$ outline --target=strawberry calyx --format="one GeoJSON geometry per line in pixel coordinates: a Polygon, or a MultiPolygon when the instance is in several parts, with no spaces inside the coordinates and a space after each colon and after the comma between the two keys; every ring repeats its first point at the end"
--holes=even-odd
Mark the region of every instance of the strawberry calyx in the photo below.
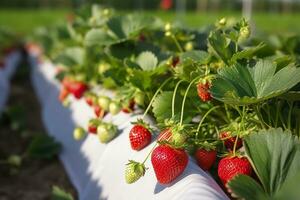
{"type": "Polygon", "coordinates": [[[247,159],[247,157],[244,152],[240,151],[232,152],[234,151],[230,151],[223,153],[218,156],[222,158],[225,157],[232,158],[236,157],[241,158],[246,157],[247,159]]]}
{"type": "Polygon", "coordinates": [[[144,127],[144,128],[148,130],[152,133],[153,132],[153,128],[151,128],[149,123],[145,122],[142,118],[138,118],[140,119],[137,119],[137,121],[133,122],[130,123],[134,125],[139,125],[144,127]]]}
{"type": "Polygon", "coordinates": [[[144,177],[145,172],[147,169],[144,164],[145,163],[140,163],[133,160],[129,160],[129,161],[126,165],[125,173],[125,177],[126,183],[130,184],[135,182],[141,178],[143,175],[144,177]]]}
{"type": "Polygon", "coordinates": [[[216,146],[218,142],[218,141],[211,142],[206,141],[202,142],[196,143],[197,148],[199,149],[203,149],[207,151],[209,151],[216,150],[216,146]]]}

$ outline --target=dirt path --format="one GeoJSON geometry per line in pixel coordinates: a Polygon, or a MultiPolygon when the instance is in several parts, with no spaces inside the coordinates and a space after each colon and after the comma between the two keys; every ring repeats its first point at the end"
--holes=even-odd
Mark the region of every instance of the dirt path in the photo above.
{"type": "MultiPolygon", "coordinates": [[[[42,200],[51,199],[52,186],[56,185],[75,196],[76,196],[75,190],[71,184],[62,165],[57,158],[50,160],[24,159],[21,167],[17,170],[6,165],[0,164],[0,200],[42,200]]],[[[23,131],[18,130],[18,124],[13,125],[9,123],[4,123],[0,124],[0,160],[4,160],[11,154],[23,154],[34,134],[45,134],[45,130],[42,123],[41,116],[41,109],[38,102],[30,82],[30,76],[28,63],[24,60],[20,65],[17,73],[11,82],[11,92],[7,107],[11,109],[15,108],[17,118],[22,122],[20,126],[25,126],[23,131]]]]}

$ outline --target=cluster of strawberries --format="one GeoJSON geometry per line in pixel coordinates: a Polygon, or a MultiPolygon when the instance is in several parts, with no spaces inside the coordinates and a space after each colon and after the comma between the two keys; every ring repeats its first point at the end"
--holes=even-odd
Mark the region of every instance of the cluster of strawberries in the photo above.
{"type": "MultiPolygon", "coordinates": [[[[160,132],[157,138],[157,143],[151,152],[151,161],[157,180],[161,184],[169,184],[182,174],[188,163],[188,155],[184,149],[179,146],[184,143],[185,139],[184,136],[177,131],[176,127],[169,127],[160,132]]],[[[220,140],[222,140],[224,145],[230,153],[228,154],[219,161],[218,168],[218,175],[224,186],[235,176],[239,174],[242,174],[251,176],[252,172],[252,168],[250,163],[246,157],[239,156],[235,154],[235,151],[241,148],[243,144],[242,139],[235,136],[231,136],[230,132],[225,131],[220,133],[220,140]]],[[[129,138],[132,149],[139,151],[151,143],[152,137],[151,130],[148,124],[147,124],[142,120],[138,120],[133,126],[129,134],[129,138]]],[[[199,167],[206,171],[210,169],[215,163],[217,159],[217,152],[216,148],[208,145],[207,147],[201,147],[196,150],[194,154],[194,157],[199,167]]],[[[146,169],[144,165],[145,161],[142,163],[130,160],[126,167],[125,176],[127,183],[132,183],[138,180],[145,173],[146,169]]],[[[205,102],[210,101],[212,98],[209,92],[210,83],[198,83],[197,88],[198,94],[201,100],[205,102]]]]}

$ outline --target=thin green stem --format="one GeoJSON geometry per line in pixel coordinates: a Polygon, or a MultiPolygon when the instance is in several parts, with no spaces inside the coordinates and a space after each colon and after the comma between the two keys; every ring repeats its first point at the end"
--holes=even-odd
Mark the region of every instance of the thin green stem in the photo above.
{"type": "Polygon", "coordinates": [[[218,106],[214,106],[216,107],[213,107],[205,113],[205,114],[201,119],[198,125],[196,132],[196,140],[198,138],[198,134],[203,123],[206,117],[214,110],[220,107],[218,106]]]}
{"type": "Polygon", "coordinates": [[[230,122],[231,120],[231,115],[227,104],[224,104],[226,115],[229,120],[230,122]]]}
{"type": "Polygon", "coordinates": [[[279,115],[280,107],[280,103],[281,103],[279,99],[277,102],[276,100],[276,109],[275,124],[275,128],[277,128],[278,124],[279,115]]]}
{"type": "Polygon", "coordinates": [[[183,53],[184,52],[176,37],[174,37],[176,36],[172,34],[172,36],[171,36],[175,43],[177,48],[178,48],[179,52],[183,53]]]}
{"type": "Polygon", "coordinates": [[[256,105],[254,107],[257,117],[258,117],[261,124],[261,127],[264,128],[265,128],[265,126],[263,122],[264,121],[262,117],[260,112],[259,107],[260,106],[256,105]]]}
{"type": "Polygon", "coordinates": [[[143,120],[144,118],[150,109],[152,104],[154,101],[154,100],[163,87],[173,78],[171,77],[169,78],[165,81],[164,82],[157,90],[151,100],[149,104],[142,117],[143,120]]]}
{"type": "Polygon", "coordinates": [[[190,84],[188,86],[185,92],[185,93],[182,104],[181,112],[180,125],[182,125],[184,112],[185,102],[187,97],[188,91],[189,93],[190,88],[195,81],[199,79],[199,77],[196,77],[196,78],[192,80],[190,84]]]}
{"type": "MultiPolygon", "coordinates": [[[[150,155],[158,144],[158,142],[155,143],[155,144],[151,149],[142,163],[143,164],[146,162],[150,155]]],[[[168,135],[168,131],[167,131],[160,137],[163,138],[164,138],[167,133],[168,135]]]]}
{"type": "Polygon", "coordinates": [[[158,143],[156,142],[155,144],[147,155],[143,162],[141,163],[144,164],[145,163],[155,148],[156,147],[158,143]]]}
{"type": "Polygon", "coordinates": [[[292,130],[291,129],[291,118],[292,114],[293,104],[294,102],[293,101],[289,103],[288,102],[289,106],[288,121],[288,129],[292,130]]]}
{"type": "Polygon", "coordinates": [[[172,102],[172,119],[174,117],[175,113],[175,99],[177,91],[178,88],[181,82],[183,82],[183,80],[180,80],[176,85],[173,93],[172,102]]]}
{"type": "Polygon", "coordinates": [[[236,150],[237,142],[239,138],[240,137],[236,136],[233,149],[233,156],[237,155],[236,154],[236,150]]]}

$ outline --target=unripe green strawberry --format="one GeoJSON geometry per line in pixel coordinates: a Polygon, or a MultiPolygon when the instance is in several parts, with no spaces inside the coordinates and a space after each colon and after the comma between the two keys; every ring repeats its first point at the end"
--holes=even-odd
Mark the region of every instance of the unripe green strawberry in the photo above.
{"type": "Polygon", "coordinates": [[[81,127],[76,127],[78,128],[75,128],[73,132],[73,136],[75,140],[79,140],[83,139],[83,138],[86,134],[85,130],[81,127]]]}
{"type": "Polygon", "coordinates": [[[126,183],[130,184],[135,182],[140,179],[140,177],[144,176],[146,169],[143,163],[139,163],[135,161],[131,160],[130,160],[126,167],[125,172],[125,177],[126,183]]]}
{"type": "Polygon", "coordinates": [[[100,107],[106,111],[108,111],[110,102],[110,99],[109,98],[105,96],[102,96],[98,98],[98,103],[100,107]]]}
{"type": "Polygon", "coordinates": [[[187,42],[184,47],[184,48],[186,51],[190,51],[194,49],[194,46],[192,42],[187,42]]]}
{"type": "Polygon", "coordinates": [[[250,34],[250,30],[248,26],[244,26],[246,27],[242,27],[240,30],[240,37],[244,39],[245,39],[249,38],[250,34]]]}
{"type": "Polygon", "coordinates": [[[107,143],[113,139],[116,135],[117,133],[117,129],[115,125],[109,124],[102,124],[98,126],[97,130],[97,134],[99,139],[101,143],[107,143]]]}
{"type": "Polygon", "coordinates": [[[223,18],[218,21],[220,22],[218,22],[220,26],[225,26],[227,22],[227,19],[225,18],[223,18]]]}
{"type": "Polygon", "coordinates": [[[174,134],[173,132],[172,139],[172,143],[177,146],[185,145],[184,144],[187,138],[186,134],[184,133],[175,132],[174,134]]]}
{"type": "Polygon", "coordinates": [[[99,74],[103,74],[105,72],[110,68],[109,64],[105,63],[101,63],[100,65],[99,63],[98,70],[99,74]]]}
{"type": "Polygon", "coordinates": [[[17,167],[21,165],[22,161],[22,158],[20,156],[16,155],[10,155],[7,160],[7,161],[10,165],[17,166],[17,167]]]}
{"type": "Polygon", "coordinates": [[[135,93],[134,102],[138,104],[139,105],[144,105],[145,96],[144,93],[139,91],[140,92],[137,92],[135,93]]]}
{"type": "Polygon", "coordinates": [[[122,107],[121,104],[115,101],[111,101],[109,105],[109,111],[112,115],[116,115],[117,114],[121,111],[122,107]]]}

